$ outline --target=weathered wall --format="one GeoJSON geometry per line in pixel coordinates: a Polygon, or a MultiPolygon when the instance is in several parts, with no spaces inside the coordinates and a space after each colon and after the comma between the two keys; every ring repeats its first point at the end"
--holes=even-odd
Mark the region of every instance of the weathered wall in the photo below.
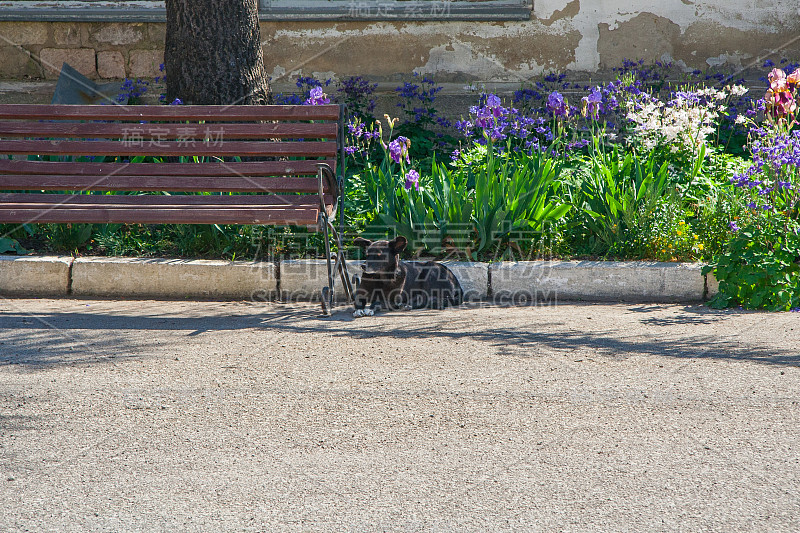
{"type": "Polygon", "coordinates": [[[159,64],[163,62],[165,24],[159,23],[0,22],[0,79],[38,78],[55,79],[64,60],[82,73],[92,78],[151,77],[158,75],[159,64]]]}
{"type": "MultiPolygon", "coordinates": [[[[274,78],[308,75],[339,76],[360,74],[375,80],[394,80],[411,72],[434,73],[440,82],[501,81],[521,81],[545,71],[567,69],[592,72],[620,64],[623,58],[652,60],[668,59],[690,68],[727,65],[745,67],[769,57],[800,58],[800,8],[796,2],[764,0],[535,0],[530,21],[483,23],[446,21],[438,22],[262,23],[266,67],[274,78]]],[[[159,23],[1,22],[0,33],[0,79],[54,78],[63,60],[93,78],[143,77],[156,75],[163,56],[164,25],[159,23]]]]}

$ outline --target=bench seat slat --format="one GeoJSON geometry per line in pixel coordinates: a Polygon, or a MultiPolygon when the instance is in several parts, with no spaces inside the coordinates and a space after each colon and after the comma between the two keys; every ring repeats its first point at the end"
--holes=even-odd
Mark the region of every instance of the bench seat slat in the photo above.
{"type": "Polygon", "coordinates": [[[267,142],[254,141],[202,142],[157,141],[150,142],[96,141],[10,140],[0,141],[0,154],[23,155],[71,155],[94,156],[107,155],[130,156],[256,156],[272,157],[276,156],[335,157],[337,153],[337,144],[333,142],[318,141],[298,142],[267,142]]]}
{"type": "Polygon", "coordinates": [[[148,191],[215,192],[269,192],[274,193],[287,192],[318,193],[318,181],[314,178],[280,177],[192,176],[177,177],[172,175],[157,176],[93,175],[74,176],[64,175],[0,175],[0,190],[101,191],[148,191]]]}
{"type": "Polygon", "coordinates": [[[283,105],[240,105],[232,106],[218,105],[214,106],[192,105],[169,106],[105,105],[9,104],[5,104],[0,107],[0,119],[33,120],[126,120],[137,121],[142,120],[209,121],[216,122],[290,120],[300,121],[317,120],[326,120],[335,121],[339,119],[339,105],[302,106],[283,105]]]}
{"type": "MultiPolygon", "coordinates": [[[[6,194],[0,194],[0,219],[12,223],[175,223],[199,224],[208,223],[239,224],[279,224],[316,225],[319,212],[318,197],[314,195],[208,196],[115,195],[6,194]]],[[[327,209],[330,214],[332,208],[329,203],[327,209]]],[[[333,199],[328,195],[326,203],[333,199]]]]}
{"type": "Polygon", "coordinates": [[[338,128],[335,123],[280,123],[246,124],[176,124],[86,123],[18,122],[0,122],[0,137],[20,137],[107,138],[133,139],[133,138],[170,140],[181,139],[201,139],[208,138],[218,140],[288,138],[337,138],[338,128]]]}
{"type": "Polygon", "coordinates": [[[32,223],[81,223],[158,224],[221,224],[294,225],[311,227],[317,224],[319,208],[307,207],[303,208],[274,206],[248,209],[230,209],[199,207],[194,206],[167,210],[162,208],[144,207],[95,206],[76,209],[51,209],[21,208],[0,206],[0,217],[4,222],[21,224],[32,223]]]}
{"type": "Polygon", "coordinates": [[[318,163],[326,163],[335,171],[337,162],[333,159],[323,160],[277,161],[255,162],[231,162],[221,163],[215,162],[199,164],[191,163],[110,163],[80,162],[53,162],[10,160],[0,160],[0,174],[33,174],[76,175],[153,176],[165,175],[182,176],[281,176],[316,175],[318,163]]]}
{"type": "MultiPolygon", "coordinates": [[[[188,206],[208,206],[232,208],[255,206],[289,206],[302,207],[319,205],[319,196],[314,194],[304,195],[155,195],[150,194],[132,195],[41,194],[37,193],[0,193],[0,207],[13,205],[22,206],[26,205],[44,208],[55,206],[67,209],[77,206],[94,205],[103,205],[156,206],[166,208],[188,206]]],[[[330,195],[325,195],[326,203],[331,203],[333,199],[330,195]]]]}

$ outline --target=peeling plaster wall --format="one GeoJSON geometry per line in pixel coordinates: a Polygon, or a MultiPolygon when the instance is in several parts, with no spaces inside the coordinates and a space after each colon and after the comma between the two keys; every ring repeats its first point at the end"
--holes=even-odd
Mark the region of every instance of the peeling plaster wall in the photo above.
{"type": "Polygon", "coordinates": [[[767,56],[800,58],[800,4],[770,0],[659,0],[535,0],[532,19],[526,22],[478,23],[445,22],[405,24],[401,23],[341,24],[311,26],[262,24],[266,41],[265,52],[274,73],[334,72],[341,75],[363,74],[376,79],[390,79],[409,72],[436,74],[439,81],[518,81],[554,69],[593,72],[619,65],[623,59],[671,60],[686,68],[700,68],[725,65],[741,67],[767,56]]]}
{"type": "MultiPolygon", "coordinates": [[[[395,81],[411,72],[435,74],[439,82],[520,82],[549,70],[572,70],[594,73],[620,64],[623,59],[671,60],[688,69],[726,65],[743,68],[760,62],[766,57],[800,59],[800,4],[769,0],[534,0],[531,20],[515,22],[265,22],[261,24],[267,70],[279,81],[301,74],[339,77],[359,74],[378,81],[395,81]]],[[[80,61],[80,70],[93,77],[149,76],[163,52],[163,23],[89,23],[1,22],[0,33],[0,78],[16,79],[54,76],[57,72],[42,59],[52,58],[80,61]]]]}

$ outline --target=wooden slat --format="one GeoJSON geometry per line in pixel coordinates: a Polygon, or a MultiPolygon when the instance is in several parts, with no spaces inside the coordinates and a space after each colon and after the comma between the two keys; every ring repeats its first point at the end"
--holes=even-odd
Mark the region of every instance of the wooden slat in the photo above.
{"type": "Polygon", "coordinates": [[[337,144],[333,142],[310,141],[306,142],[262,142],[250,141],[208,142],[194,141],[183,142],[161,141],[157,142],[71,141],[21,140],[0,140],[0,154],[23,155],[75,155],[90,156],[107,155],[130,156],[214,156],[315,157],[332,157],[337,155],[337,144]]]}
{"type": "Polygon", "coordinates": [[[207,138],[218,141],[238,139],[301,138],[336,138],[338,131],[337,123],[274,123],[252,124],[175,124],[87,123],[17,122],[0,122],[0,136],[11,137],[40,137],[145,139],[150,140],[202,139],[207,138]]]}
{"type": "Polygon", "coordinates": [[[264,224],[312,226],[317,223],[319,208],[261,208],[238,210],[234,209],[204,208],[195,207],[170,210],[159,208],[128,208],[97,206],[78,209],[50,209],[46,210],[0,206],[0,221],[19,224],[38,223],[115,223],[138,224],[264,224]]]}
{"type": "Polygon", "coordinates": [[[191,105],[181,106],[173,106],[155,105],[151,106],[93,105],[14,104],[5,104],[0,107],[0,119],[53,120],[129,120],[133,121],[146,120],[196,120],[229,122],[234,121],[307,120],[339,120],[339,105],[303,106],[195,106],[191,105]]]}
{"type": "MultiPolygon", "coordinates": [[[[115,175],[107,176],[31,175],[0,175],[0,190],[52,190],[109,191],[173,191],[196,192],[269,192],[274,193],[287,192],[318,193],[318,182],[316,178],[274,177],[247,177],[213,176],[206,177],[186,176],[178,177],[169,175],[159,176],[135,176],[115,175]]],[[[327,181],[323,183],[327,191],[327,181]]]]}
{"type": "Polygon", "coordinates": [[[316,225],[319,210],[317,197],[313,195],[212,196],[182,195],[169,196],[155,195],[71,195],[49,194],[0,194],[0,221],[12,223],[155,223],[170,223],[279,224],[316,225]]]}
{"type": "MultiPolygon", "coordinates": [[[[24,207],[39,208],[56,207],[65,209],[104,205],[111,206],[157,207],[165,209],[194,206],[226,208],[231,209],[271,206],[310,207],[319,206],[318,195],[139,195],[109,195],[10,193],[0,193],[0,207],[24,207]]],[[[326,203],[331,203],[333,197],[326,195],[326,203]]]]}
{"type": "Polygon", "coordinates": [[[105,163],[83,162],[49,162],[0,159],[0,174],[76,175],[97,176],[107,175],[120,176],[160,176],[164,175],[179,176],[215,177],[220,176],[283,176],[316,175],[318,163],[328,163],[335,172],[336,160],[326,160],[275,161],[259,162],[201,163],[105,163]]]}

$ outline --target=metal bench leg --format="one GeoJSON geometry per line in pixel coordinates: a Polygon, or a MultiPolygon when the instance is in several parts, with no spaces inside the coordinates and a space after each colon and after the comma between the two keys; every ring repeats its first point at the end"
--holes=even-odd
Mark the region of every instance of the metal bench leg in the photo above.
{"type": "Polygon", "coordinates": [[[328,285],[322,288],[321,300],[323,315],[329,316],[333,306],[335,286],[334,269],[334,264],[331,260],[331,253],[329,223],[327,216],[321,215],[321,224],[323,225],[324,239],[325,255],[327,263],[327,273],[328,285]]]}
{"type": "MultiPolygon", "coordinates": [[[[335,191],[341,191],[336,184],[336,180],[328,166],[324,164],[319,164],[318,169],[320,208],[319,223],[321,224],[324,235],[325,254],[327,265],[328,285],[322,289],[321,302],[324,315],[329,316],[334,303],[335,289],[335,273],[338,272],[342,280],[342,286],[347,300],[351,302],[355,299],[351,280],[348,275],[341,234],[337,231],[328,213],[324,199],[324,181],[326,174],[330,178],[329,185],[335,191]],[[335,241],[337,248],[337,254],[331,254],[331,237],[335,241]]],[[[342,202],[344,197],[342,192],[342,202]]]]}
{"type": "Polygon", "coordinates": [[[352,302],[354,298],[354,292],[352,284],[348,274],[346,260],[343,248],[341,236],[336,230],[333,224],[329,220],[330,226],[330,230],[337,245],[338,250],[336,254],[331,254],[331,256],[335,262],[334,270],[339,273],[345,295],[346,300],[352,302]]]}

